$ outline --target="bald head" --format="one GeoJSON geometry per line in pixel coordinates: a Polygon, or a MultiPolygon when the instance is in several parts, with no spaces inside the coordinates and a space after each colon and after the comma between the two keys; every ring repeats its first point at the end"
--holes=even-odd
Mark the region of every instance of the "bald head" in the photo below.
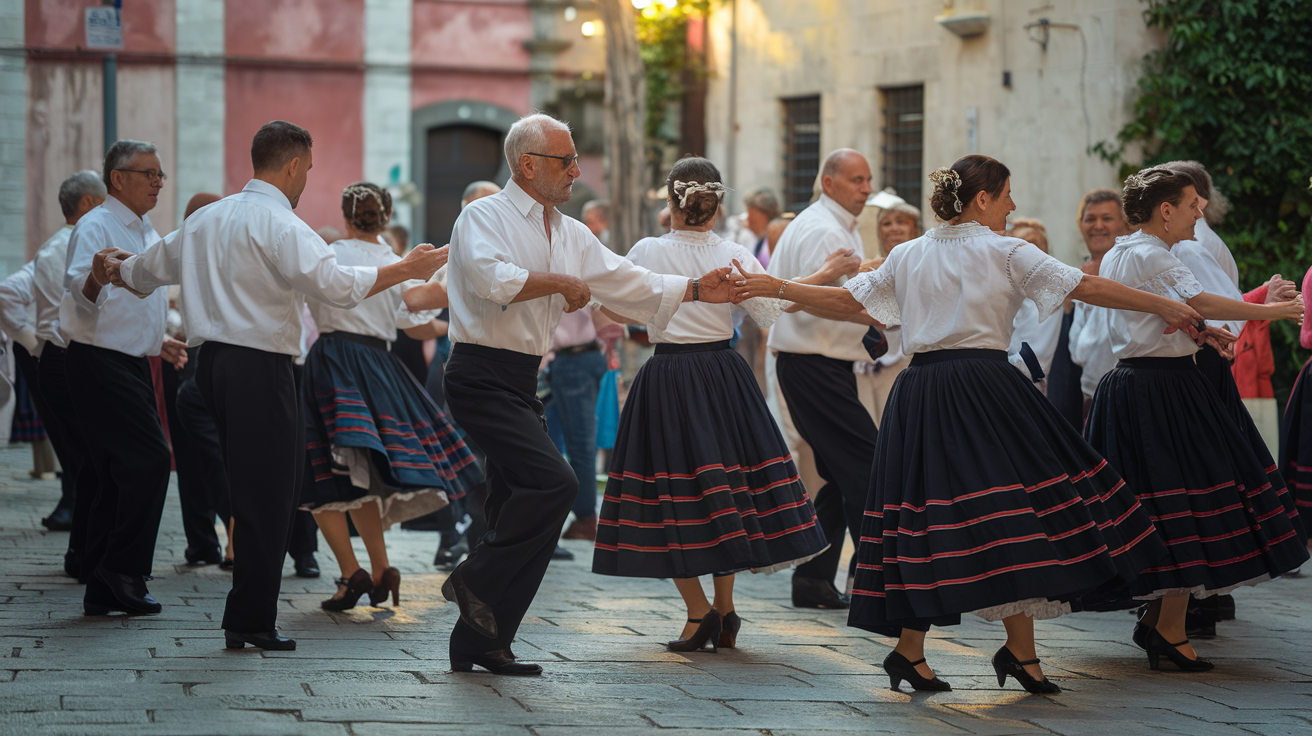
{"type": "Polygon", "coordinates": [[[865,203],[873,191],[870,167],[864,155],[854,149],[842,148],[830,153],[825,159],[821,168],[821,185],[823,192],[854,216],[859,216],[865,207],[865,203]]]}
{"type": "Polygon", "coordinates": [[[501,191],[501,187],[495,183],[490,181],[482,180],[473,182],[466,187],[462,195],[461,206],[462,209],[478,199],[495,194],[501,191]]]}
{"type": "Polygon", "coordinates": [[[195,194],[191,197],[186,206],[184,214],[185,219],[201,208],[221,199],[219,195],[213,193],[203,192],[195,194]]]}

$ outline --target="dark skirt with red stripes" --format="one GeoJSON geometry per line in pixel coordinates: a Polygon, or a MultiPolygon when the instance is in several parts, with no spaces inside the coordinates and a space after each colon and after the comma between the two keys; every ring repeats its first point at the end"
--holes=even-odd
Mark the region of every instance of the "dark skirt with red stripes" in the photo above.
{"type": "Polygon", "coordinates": [[[38,442],[46,438],[46,431],[37,411],[31,392],[32,388],[21,370],[16,370],[13,388],[16,401],[11,426],[10,442],[38,442]]]}
{"type": "Polygon", "coordinates": [[[1246,433],[1233,409],[1199,369],[1192,356],[1173,358],[1135,358],[1122,361],[1099,382],[1085,431],[1088,441],[1116,467],[1151,517],[1169,553],[1142,573],[1126,590],[1134,598],[1148,598],[1185,590],[1199,597],[1227,592],[1241,585],[1253,584],[1295,569],[1308,559],[1305,534],[1291,495],[1255,428],[1246,433]]]}
{"type": "Polygon", "coordinates": [[[472,454],[446,417],[406,367],[390,352],[329,332],[316,340],[307,357],[302,388],[307,430],[307,447],[311,468],[301,497],[302,507],[309,510],[349,510],[374,499],[381,505],[385,526],[426,514],[465,494],[469,488],[484,480],[472,454]],[[368,468],[350,467],[350,459],[368,458],[368,468]]]}
{"type": "Polygon", "coordinates": [[[595,573],[632,577],[685,578],[747,570],[769,572],[800,563],[822,552],[828,546],[787,447],[769,412],[749,366],[726,342],[697,345],[661,345],[640,370],[629,392],[622,413],[599,519],[593,563],[595,573]]]}
{"type": "Polygon", "coordinates": [[[1279,466],[1290,487],[1305,530],[1312,530],[1312,385],[1309,376],[1312,371],[1311,360],[1302,369],[1291,392],[1285,410],[1281,435],[1280,458],[1279,466]]]}
{"type": "Polygon", "coordinates": [[[967,349],[918,354],[895,382],[882,419],[860,542],[848,625],[895,637],[904,628],[918,630],[959,623],[961,614],[973,612],[993,621],[1019,612],[1046,619],[1070,611],[1070,603],[1083,596],[1122,588],[1166,553],[1149,520],[1112,466],[1090,447],[1038,390],[1008,363],[1004,351],[967,349]]]}

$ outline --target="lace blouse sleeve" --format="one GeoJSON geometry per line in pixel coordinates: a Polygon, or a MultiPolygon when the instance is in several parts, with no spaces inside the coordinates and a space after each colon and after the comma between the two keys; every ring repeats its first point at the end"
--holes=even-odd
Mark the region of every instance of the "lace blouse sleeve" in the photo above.
{"type": "Polygon", "coordinates": [[[1027,243],[1019,243],[1010,249],[1007,259],[1007,272],[1012,287],[1023,296],[1033,301],[1038,308],[1040,322],[1062,307],[1066,298],[1081,282],[1083,275],[1082,270],[1067,265],[1040,250],[1037,246],[1027,243]]]}
{"type": "MultiPolygon", "coordinates": [[[[770,327],[780,317],[784,309],[791,303],[781,300],[763,297],[758,297],[747,300],[735,306],[747,313],[759,327],[770,327]]],[[[736,260],[747,272],[765,274],[766,270],[759,262],[753,254],[744,247],[735,244],[730,250],[731,259],[736,260]]]]}
{"type": "Polygon", "coordinates": [[[893,258],[897,251],[895,250],[880,268],[872,272],[861,273],[847,281],[844,286],[866,309],[873,319],[888,327],[900,325],[900,308],[896,299],[893,263],[893,258]]]}

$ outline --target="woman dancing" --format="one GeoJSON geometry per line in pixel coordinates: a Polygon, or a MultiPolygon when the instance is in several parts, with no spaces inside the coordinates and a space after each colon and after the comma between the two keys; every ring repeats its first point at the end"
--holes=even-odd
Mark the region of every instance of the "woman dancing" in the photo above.
{"type": "Polygon", "coordinates": [[[898,377],[881,423],[860,545],[850,625],[900,639],[883,664],[895,690],[903,679],[919,690],[950,690],[925,662],[924,643],[928,627],[957,624],[964,612],[1003,622],[1008,638],[992,659],[1000,685],[1009,674],[1031,693],[1054,694],[1061,688],[1044,677],[1036,652],[1033,621],[1069,613],[1071,600],[1092,591],[1123,585],[1166,553],[1148,518],[1115,472],[1006,358],[1014,320],[1023,299],[1033,299],[1041,319],[1060,309],[1068,295],[1101,306],[1155,312],[1171,325],[1186,327],[1200,320],[1193,308],[1067,267],[1023,240],[998,235],[1013,209],[1008,168],[992,158],[972,154],[933,174],[933,210],[948,223],[896,248],[879,270],[856,277],[840,288],[809,286],[746,274],[745,296],[767,295],[848,313],[864,310],[882,324],[902,324],[903,351],[913,355],[911,366],[898,377]]]}

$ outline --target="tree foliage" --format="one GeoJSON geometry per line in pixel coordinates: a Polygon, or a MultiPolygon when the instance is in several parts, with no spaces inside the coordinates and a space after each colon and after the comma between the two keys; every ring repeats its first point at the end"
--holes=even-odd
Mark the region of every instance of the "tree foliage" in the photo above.
{"type": "MultiPolygon", "coordinates": [[[[1144,165],[1189,158],[1203,163],[1232,205],[1228,219],[1216,229],[1235,254],[1244,290],[1255,288],[1276,272],[1300,284],[1312,261],[1312,192],[1308,190],[1312,166],[1312,3],[1307,0],[1148,0],[1145,23],[1166,33],[1166,46],[1147,54],[1132,120],[1119,132],[1119,146],[1100,145],[1097,150],[1108,160],[1122,163],[1126,174],[1135,168],[1123,160],[1127,144],[1141,144],[1144,165]]],[[[1272,324],[1272,344],[1275,355],[1277,396],[1285,395],[1309,353],[1298,345],[1298,327],[1289,321],[1272,324]]]]}
{"type": "Polygon", "coordinates": [[[677,0],[677,2],[652,2],[637,15],[637,32],[641,55],[646,73],[647,104],[644,131],[648,146],[648,156],[656,179],[661,178],[654,172],[666,165],[664,159],[680,155],[673,151],[680,139],[681,103],[686,90],[686,81],[690,75],[706,74],[704,58],[690,52],[688,41],[688,20],[691,15],[705,17],[710,10],[711,0],[677,0]]]}

